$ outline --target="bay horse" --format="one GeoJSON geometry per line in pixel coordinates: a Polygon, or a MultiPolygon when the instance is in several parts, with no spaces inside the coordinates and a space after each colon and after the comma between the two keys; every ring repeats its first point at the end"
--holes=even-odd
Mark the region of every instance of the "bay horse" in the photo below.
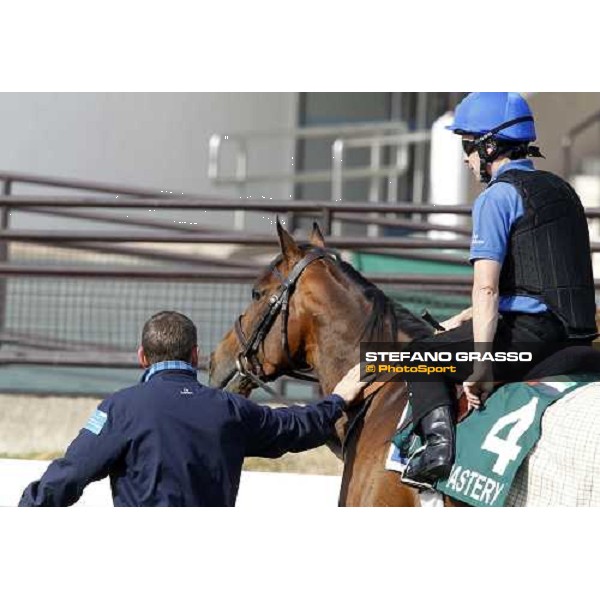
{"type": "MultiPolygon", "coordinates": [[[[328,250],[318,226],[314,225],[308,244],[299,245],[277,221],[277,229],[281,252],[255,283],[252,290],[252,302],[220,343],[211,357],[209,372],[211,385],[246,395],[260,382],[270,382],[285,374],[305,374],[308,370],[317,378],[323,393],[329,394],[345,373],[359,361],[359,345],[361,341],[408,341],[433,334],[432,327],[406,310],[397,306],[379,289],[364,278],[350,265],[328,250]]],[[[339,457],[343,451],[344,464],[339,502],[343,506],[420,506],[419,495],[415,489],[401,483],[399,474],[385,470],[384,465],[390,442],[408,398],[406,384],[389,382],[378,390],[367,404],[359,400],[336,423],[337,438],[329,446],[339,457]]]]}
{"type": "MultiPolygon", "coordinates": [[[[345,373],[358,362],[360,342],[407,342],[434,334],[430,325],[395,303],[327,247],[318,226],[314,225],[308,244],[300,244],[277,222],[280,252],[254,284],[251,303],[219,344],[212,356],[209,369],[210,385],[245,395],[285,374],[305,378],[310,372],[319,383],[323,393],[329,394],[345,373]]],[[[549,407],[543,417],[545,432],[517,473],[505,505],[600,505],[600,485],[592,485],[600,467],[600,382],[584,388],[570,400],[562,400],[549,407]]],[[[391,440],[408,399],[406,383],[388,382],[367,397],[357,400],[335,424],[336,438],[328,445],[344,462],[339,502],[340,506],[421,506],[418,490],[402,483],[399,474],[384,469],[391,440]]],[[[462,505],[446,497],[445,506],[462,505]]],[[[595,366],[599,355],[594,353],[595,366]]]]}

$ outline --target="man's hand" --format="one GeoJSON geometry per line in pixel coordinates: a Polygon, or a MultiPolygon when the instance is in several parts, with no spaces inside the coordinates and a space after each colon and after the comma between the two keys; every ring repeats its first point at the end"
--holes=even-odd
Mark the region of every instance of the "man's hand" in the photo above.
{"type": "Polygon", "coordinates": [[[491,369],[486,367],[482,369],[476,369],[473,373],[463,384],[463,388],[466,396],[469,409],[475,409],[480,410],[493,388],[494,384],[491,369]]]}
{"type": "Polygon", "coordinates": [[[367,382],[360,382],[360,363],[349,370],[346,375],[342,378],[333,391],[333,393],[342,397],[347,405],[351,404],[356,398],[362,389],[367,386],[367,382]]]}

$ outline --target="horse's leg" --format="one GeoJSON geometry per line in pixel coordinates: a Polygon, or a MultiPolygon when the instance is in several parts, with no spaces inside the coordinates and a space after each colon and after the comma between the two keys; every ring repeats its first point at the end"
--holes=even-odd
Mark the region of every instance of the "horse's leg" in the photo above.
{"type": "Polygon", "coordinates": [[[377,449],[371,451],[360,448],[357,455],[356,451],[361,445],[363,434],[361,431],[358,436],[358,444],[352,444],[353,448],[349,449],[344,467],[340,497],[340,506],[369,506],[373,507],[392,506],[411,507],[420,505],[418,494],[415,490],[401,483],[400,474],[385,469],[385,462],[389,445],[382,451],[377,449]]]}
{"type": "Polygon", "coordinates": [[[350,476],[345,487],[342,483],[342,494],[340,498],[340,505],[352,507],[360,506],[377,507],[393,506],[398,507],[413,507],[420,506],[418,494],[415,490],[401,483],[399,473],[384,470],[383,472],[374,474],[365,481],[356,481],[350,476]]]}

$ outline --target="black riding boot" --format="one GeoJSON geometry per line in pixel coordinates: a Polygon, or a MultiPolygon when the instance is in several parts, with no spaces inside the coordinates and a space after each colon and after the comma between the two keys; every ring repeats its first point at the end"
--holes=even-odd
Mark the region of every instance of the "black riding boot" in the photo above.
{"type": "Polygon", "coordinates": [[[455,435],[453,422],[450,407],[446,406],[439,406],[428,413],[421,419],[420,426],[426,445],[423,452],[409,461],[404,476],[414,481],[432,484],[438,479],[447,477],[450,473],[454,458],[455,435]]]}

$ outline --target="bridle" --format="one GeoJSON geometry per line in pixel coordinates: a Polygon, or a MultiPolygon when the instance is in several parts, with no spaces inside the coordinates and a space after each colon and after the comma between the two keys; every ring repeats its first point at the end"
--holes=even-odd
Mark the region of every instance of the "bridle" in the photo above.
{"type": "Polygon", "coordinates": [[[238,317],[235,323],[234,330],[241,348],[236,360],[236,369],[232,372],[227,380],[228,386],[238,377],[251,381],[271,395],[278,397],[277,393],[265,383],[268,379],[258,358],[259,348],[266,338],[279,314],[281,314],[281,343],[289,368],[279,375],[284,374],[299,379],[310,381],[317,381],[317,377],[310,375],[313,367],[296,365],[290,353],[288,337],[288,324],[290,299],[295,289],[299,278],[309,265],[318,260],[324,259],[333,255],[320,248],[312,248],[294,266],[290,271],[287,277],[283,276],[276,266],[282,256],[277,257],[271,264],[270,272],[276,276],[281,283],[276,292],[270,297],[267,305],[258,320],[252,332],[248,335],[244,334],[242,326],[242,314],[238,317]]]}
{"type": "MultiPolygon", "coordinates": [[[[275,398],[280,399],[279,394],[266,383],[269,379],[265,374],[257,355],[261,344],[263,343],[277,317],[281,312],[281,344],[290,369],[276,375],[278,377],[283,374],[299,379],[316,382],[317,378],[309,374],[313,369],[309,367],[299,367],[295,365],[289,349],[288,332],[289,304],[291,296],[296,288],[297,281],[309,265],[318,260],[329,258],[339,261],[339,256],[335,251],[318,248],[311,248],[302,259],[298,261],[290,271],[287,277],[283,276],[276,266],[281,259],[281,255],[275,258],[270,265],[269,272],[274,274],[281,282],[279,288],[269,299],[267,306],[260,316],[251,334],[247,336],[243,332],[241,315],[235,320],[234,329],[241,348],[236,360],[236,366],[223,383],[223,387],[227,387],[238,379],[249,380],[275,398]]],[[[382,384],[376,385],[366,396],[365,401],[356,415],[349,419],[348,429],[341,442],[342,456],[346,454],[348,443],[371,406],[373,398],[382,384]]]]}

